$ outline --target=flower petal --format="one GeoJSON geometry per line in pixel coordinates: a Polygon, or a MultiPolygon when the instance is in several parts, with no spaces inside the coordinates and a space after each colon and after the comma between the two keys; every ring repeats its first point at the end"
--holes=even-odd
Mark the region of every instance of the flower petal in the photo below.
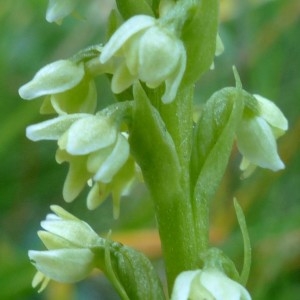
{"type": "Polygon", "coordinates": [[[77,245],[74,244],[61,237],[54,234],[46,231],[40,230],[39,232],[38,230],[38,235],[41,240],[46,247],[46,248],[50,250],[59,249],[73,248],[77,248],[77,245]]]}
{"type": "Polygon", "coordinates": [[[202,272],[201,270],[198,270],[194,271],[186,271],[179,274],[176,279],[172,293],[171,300],[177,300],[188,299],[189,297],[191,283],[195,277],[196,276],[202,272]]]}
{"type": "Polygon", "coordinates": [[[100,63],[104,63],[110,59],[124,44],[129,38],[138,32],[155,24],[156,20],[152,17],[144,15],[138,15],[131,18],[121,25],[112,36],[108,42],[104,47],[100,56],[100,63]]]}
{"type": "Polygon", "coordinates": [[[72,157],[70,164],[68,173],[64,183],[63,190],[63,197],[66,202],[72,202],[79,194],[83,189],[91,175],[86,169],[86,157],[84,156],[78,156],[76,157],[72,157]]]}
{"type": "Polygon", "coordinates": [[[60,60],[47,65],[37,72],[33,79],[19,89],[19,93],[22,98],[28,100],[39,97],[40,96],[59,93],[70,89],[77,85],[82,79],[84,75],[84,67],[83,63],[77,64],[69,60],[60,60]]]}
{"type": "Polygon", "coordinates": [[[277,152],[277,147],[275,138],[272,131],[270,127],[263,118],[259,117],[252,117],[247,119],[243,119],[239,125],[237,131],[237,145],[239,149],[243,156],[252,163],[261,167],[270,169],[276,171],[284,168],[284,165],[279,156],[277,152]]]}
{"type": "Polygon", "coordinates": [[[236,282],[227,277],[224,273],[216,270],[204,270],[200,276],[201,283],[213,296],[215,300],[222,300],[226,299],[235,300],[252,300],[249,294],[245,288],[236,282]]]}
{"type": "Polygon", "coordinates": [[[171,76],[166,79],[165,84],[166,85],[164,94],[162,97],[162,102],[166,104],[172,102],[175,98],[179,87],[186,68],[186,52],[184,47],[182,43],[181,45],[182,51],[181,50],[181,55],[179,58],[177,68],[172,74],[171,76]]]}
{"type": "Polygon", "coordinates": [[[99,116],[91,116],[81,119],[76,122],[69,128],[66,139],[66,145],[59,144],[61,148],[65,148],[68,153],[75,155],[82,155],[90,153],[106,147],[114,143],[116,139],[117,135],[117,129],[111,122],[107,117],[99,116]]]}
{"type": "Polygon", "coordinates": [[[262,117],[271,125],[276,128],[286,131],[288,128],[288,122],[284,115],[278,107],[271,101],[259,95],[255,94],[256,95],[252,95],[257,99],[259,105],[261,116],[262,117]]]}
{"type": "Polygon", "coordinates": [[[40,284],[41,285],[38,291],[38,293],[42,292],[47,286],[50,280],[51,279],[47,277],[42,273],[38,271],[37,271],[32,281],[32,287],[35,288],[40,284]]]}
{"type": "Polygon", "coordinates": [[[93,252],[88,249],[82,248],[84,249],[61,249],[42,251],[38,251],[30,250],[28,253],[30,259],[37,269],[39,271],[51,279],[61,282],[71,283],[76,282],[85,278],[92,271],[94,262],[94,256],[93,252]]]}
{"type": "Polygon", "coordinates": [[[65,115],[39,123],[31,125],[26,128],[26,134],[27,138],[33,141],[46,140],[55,140],[59,139],[68,128],[76,121],[82,118],[88,117],[88,114],[75,114],[71,115],[65,115]]]}
{"type": "Polygon", "coordinates": [[[82,246],[87,247],[92,247],[97,244],[98,236],[90,226],[86,222],[74,220],[75,221],[69,220],[56,220],[58,221],[53,220],[49,221],[50,220],[45,220],[41,222],[41,227],[50,233],[66,240],[77,247],[81,248],[82,246]]]}
{"type": "Polygon", "coordinates": [[[114,73],[112,78],[111,85],[112,92],[116,94],[120,93],[131,86],[135,79],[135,77],[131,75],[125,63],[121,63],[119,67],[117,68],[115,73],[114,73]]]}
{"type": "Polygon", "coordinates": [[[145,82],[163,82],[174,71],[178,64],[178,60],[180,59],[182,50],[182,43],[176,37],[172,35],[167,31],[157,26],[153,26],[152,28],[147,29],[143,35],[140,38],[138,53],[139,62],[138,63],[139,68],[138,73],[140,79],[145,82]]]}
{"type": "Polygon", "coordinates": [[[87,205],[88,209],[93,210],[99,206],[106,198],[110,192],[110,189],[108,185],[100,182],[98,182],[94,184],[89,193],[87,197],[87,205]]]}
{"type": "Polygon", "coordinates": [[[116,144],[113,150],[106,160],[100,167],[96,174],[95,173],[94,179],[95,181],[99,181],[104,183],[108,183],[112,181],[113,176],[117,173],[127,160],[129,156],[129,145],[127,139],[121,134],[119,134],[118,137],[116,144]]]}
{"type": "Polygon", "coordinates": [[[97,103],[97,93],[95,84],[93,80],[84,79],[75,87],[67,91],[57,94],[51,95],[51,104],[54,110],[60,115],[68,113],[68,114],[81,113],[89,113],[94,114],[97,103]]]}

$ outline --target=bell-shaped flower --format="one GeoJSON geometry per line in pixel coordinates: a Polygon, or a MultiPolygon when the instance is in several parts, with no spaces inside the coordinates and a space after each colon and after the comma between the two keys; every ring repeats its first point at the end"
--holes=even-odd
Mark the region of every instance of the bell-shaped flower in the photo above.
{"type": "Polygon", "coordinates": [[[46,20],[51,23],[54,22],[61,24],[62,20],[67,16],[72,13],[76,6],[78,2],[78,0],[63,0],[65,1],[57,0],[49,0],[49,2],[46,14],[46,20]]]}
{"type": "Polygon", "coordinates": [[[141,15],[137,15],[126,21],[112,36],[108,42],[103,48],[99,61],[103,64],[114,57],[119,57],[123,58],[113,75],[111,87],[114,93],[120,93],[130,86],[136,79],[143,81],[150,88],[155,88],[164,82],[165,84],[165,91],[161,99],[165,103],[171,103],[175,98],[183,76],[186,66],[186,52],[183,43],[171,29],[161,24],[159,20],[149,16],[141,15]]]}
{"type": "Polygon", "coordinates": [[[112,193],[116,202],[133,180],[134,176],[132,171],[135,164],[130,157],[130,151],[127,136],[123,133],[118,132],[117,127],[111,118],[101,113],[96,115],[82,114],[65,115],[27,127],[27,137],[32,140],[58,140],[58,148],[56,155],[56,159],[58,163],[69,162],[69,170],[63,188],[63,196],[66,202],[72,202],[89,182],[94,184],[88,197],[88,208],[93,209],[97,207],[103,200],[103,196],[112,193]],[[106,193],[102,192],[105,185],[106,193]],[[122,173],[123,179],[119,178],[122,173]]]}
{"type": "Polygon", "coordinates": [[[171,300],[196,300],[200,299],[215,300],[222,300],[226,299],[235,300],[250,300],[251,298],[247,290],[243,286],[229,278],[222,272],[216,269],[206,269],[200,270],[186,271],[179,274],[175,281],[175,282],[171,297],[171,300]]]}
{"type": "Polygon", "coordinates": [[[250,112],[252,113],[245,113],[237,129],[236,135],[237,137],[237,146],[243,157],[240,167],[243,172],[243,178],[248,177],[254,170],[256,166],[269,169],[273,171],[277,171],[284,168],[284,164],[280,158],[277,149],[276,139],[282,135],[288,128],[288,121],[278,107],[271,101],[259,95],[254,95],[254,97],[257,101],[258,113],[250,112]]]}
{"type": "Polygon", "coordinates": [[[41,226],[46,231],[38,231],[39,236],[48,250],[42,251],[38,251],[30,250],[28,254],[31,261],[38,270],[32,282],[33,288],[41,284],[39,291],[42,291],[47,285],[50,279],[62,282],[72,283],[83,279],[89,275],[95,265],[95,255],[91,249],[99,244],[99,237],[88,224],[69,213],[60,207],[53,205],[50,209],[55,213],[47,215],[46,220],[41,222],[41,226]]]}
{"type": "Polygon", "coordinates": [[[92,113],[95,111],[97,100],[96,88],[93,80],[85,72],[85,67],[83,62],[75,62],[71,60],[59,60],[45,66],[40,70],[36,74],[32,80],[24,85],[19,90],[19,94],[23,99],[30,100],[42,96],[46,96],[41,108],[41,113],[56,113],[60,114],[73,113],[92,113]]]}

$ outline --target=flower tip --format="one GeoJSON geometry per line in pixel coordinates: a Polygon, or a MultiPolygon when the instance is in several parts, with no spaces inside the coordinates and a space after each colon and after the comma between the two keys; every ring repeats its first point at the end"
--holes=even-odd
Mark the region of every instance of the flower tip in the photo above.
{"type": "Polygon", "coordinates": [[[275,172],[275,171],[279,171],[285,168],[285,165],[279,158],[274,165],[273,167],[270,167],[271,170],[275,172]]]}
{"type": "Polygon", "coordinates": [[[28,86],[30,83],[30,82],[26,84],[25,84],[19,88],[18,92],[21,98],[25,100],[31,100],[33,98],[31,94],[28,91],[28,86]]]}

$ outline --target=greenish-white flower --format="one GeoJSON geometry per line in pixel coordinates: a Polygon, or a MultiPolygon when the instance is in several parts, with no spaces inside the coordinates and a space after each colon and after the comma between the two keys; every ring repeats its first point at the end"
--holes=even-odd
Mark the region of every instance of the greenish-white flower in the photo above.
{"type": "Polygon", "coordinates": [[[167,103],[172,102],[175,98],[183,76],[186,66],[186,52],[183,43],[171,29],[161,24],[159,20],[149,16],[139,15],[131,18],[124,23],[112,36],[108,42],[103,48],[99,61],[103,64],[114,57],[119,57],[123,58],[113,75],[111,88],[114,93],[119,93],[123,91],[127,88],[137,79],[145,82],[148,87],[155,88],[165,82],[165,91],[162,97],[162,102],[167,103]]]}
{"type": "Polygon", "coordinates": [[[127,188],[133,180],[135,172],[134,162],[130,157],[130,152],[129,145],[126,134],[118,131],[118,129],[110,117],[100,113],[96,115],[84,114],[79,114],[63,115],[53,119],[29,126],[26,132],[28,138],[35,141],[42,140],[58,140],[58,149],[56,155],[56,159],[58,163],[69,162],[69,170],[63,188],[63,196],[66,202],[70,202],[74,200],[89,182],[93,186],[87,200],[88,208],[93,209],[97,207],[104,199],[108,194],[113,193],[115,199],[119,199],[125,192],[127,188]],[[105,186],[105,193],[102,191],[105,186]]]}
{"type": "Polygon", "coordinates": [[[51,23],[54,22],[61,24],[62,20],[67,16],[72,13],[76,6],[78,2],[78,0],[49,0],[49,2],[46,14],[46,20],[51,23]]]}
{"type": "Polygon", "coordinates": [[[216,269],[207,269],[201,270],[185,271],[178,275],[175,282],[171,297],[171,300],[197,300],[201,299],[212,300],[250,300],[251,298],[247,290],[243,286],[229,278],[222,272],[216,269]]]}
{"type": "Polygon", "coordinates": [[[277,171],[284,168],[284,164],[279,156],[277,149],[276,139],[285,133],[288,128],[288,121],[278,107],[271,101],[259,95],[253,95],[257,102],[257,113],[250,112],[246,112],[238,126],[236,134],[237,136],[237,145],[239,150],[243,156],[243,159],[240,167],[243,172],[243,177],[247,177],[252,173],[256,166],[269,169],[273,171],[277,171]]]}
{"type": "Polygon", "coordinates": [[[95,256],[91,249],[99,244],[99,237],[88,224],[69,213],[59,206],[54,205],[50,207],[54,214],[48,214],[45,220],[41,222],[41,227],[46,230],[37,232],[39,236],[48,250],[40,251],[30,250],[28,254],[31,261],[38,270],[32,282],[33,287],[40,285],[39,291],[42,291],[47,285],[50,279],[61,282],[65,282],[72,283],[83,279],[89,275],[95,265],[95,256]]]}
{"type": "Polygon", "coordinates": [[[93,80],[85,72],[85,67],[83,62],[76,62],[69,60],[59,60],[45,66],[36,73],[32,80],[25,84],[19,89],[19,93],[22,98],[27,100],[31,100],[42,96],[46,96],[41,109],[42,113],[56,113],[60,114],[73,113],[93,113],[95,110],[97,102],[97,97],[96,88],[93,80]]]}

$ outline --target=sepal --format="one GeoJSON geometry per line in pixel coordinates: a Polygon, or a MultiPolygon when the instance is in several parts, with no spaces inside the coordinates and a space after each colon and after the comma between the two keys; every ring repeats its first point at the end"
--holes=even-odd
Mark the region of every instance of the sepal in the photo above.
{"type": "Polygon", "coordinates": [[[37,72],[33,79],[19,89],[19,94],[23,99],[30,100],[44,95],[60,93],[68,90],[74,87],[83,79],[84,75],[84,66],[82,62],[78,64],[73,62],[69,60],[61,60],[54,62],[47,65],[37,72]]]}

